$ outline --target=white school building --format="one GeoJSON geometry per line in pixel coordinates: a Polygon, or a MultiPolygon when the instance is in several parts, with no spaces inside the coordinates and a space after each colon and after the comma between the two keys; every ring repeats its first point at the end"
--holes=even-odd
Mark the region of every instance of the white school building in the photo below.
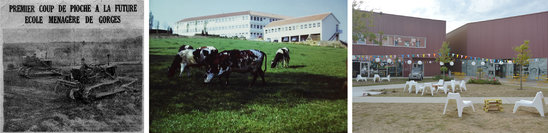
{"type": "Polygon", "coordinates": [[[193,36],[197,34],[201,34],[206,32],[210,35],[219,35],[225,37],[237,37],[249,39],[255,39],[263,37],[264,30],[263,30],[266,25],[272,22],[290,18],[290,17],[279,15],[259,12],[253,11],[243,11],[241,12],[237,12],[195,17],[189,18],[184,19],[179,21],[172,27],[175,34],[189,36],[193,36]]]}
{"type": "Polygon", "coordinates": [[[325,13],[309,16],[295,18],[291,18],[273,22],[267,25],[264,29],[265,37],[264,35],[264,40],[272,42],[297,42],[309,40],[318,41],[339,41],[339,34],[343,32],[339,28],[340,21],[331,13],[325,13]]]}

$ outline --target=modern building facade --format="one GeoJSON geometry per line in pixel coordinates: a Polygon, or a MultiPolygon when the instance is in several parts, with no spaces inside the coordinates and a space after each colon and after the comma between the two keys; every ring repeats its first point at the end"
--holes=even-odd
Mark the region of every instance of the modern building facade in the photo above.
{"type": "Polygon", "coordinates": [[[265,36],[265,41],[276,42],[297,42],[309,40],[320,41],[336,40],[337,42],[339,39],[339,34],[343,31],[338,28],[340,23],[338,19],[331,13],[324,13],[320,14],[302,17],[286,19],[278,21],[273,22],[265,26],[264,30],[265,36]]]}
{"type": "Polygon", "coordinates": [[[529,65],[524,67],[524,72],[529,79],[546,78],[547,73],[548,41],[548,12],[542,12],[531,14],[478,22],[468,23],[454,30],[447,34],[447,41],[450,42],[451,51],[458,54],[491,59],[490,61],[480,61],[467,59],[457,63],[456,71],[460,71],[464,72],[469,76],[475,76],[478,68],[482,68],[484,73],[489,76],[504,77],[514,76],[519,74],[519,67],[514,63],[509,63],[508,60],[512,60],[517,54],[513,48],[522,44],[526,40],[530,40],[529,47],[531,57],[529,65]],[[477,65],[480,62],[485,62],[485,65],[477,65]],[[471,64],[476,61],[475,65],[471,64]]]}
{"type": "Polygon", "coordinates": [[[441,20],[436,20],[412,17],[381,13],[371,12],[373,17],[373,23],[374,27],[368,27],[369,31],[376,34],[373,36],[360,36],[357,42],[353,42],[353,59],[353,74],[354,78],[358,74],[365,76],[371,77],[375,74],[382,76],[390,75],[393,77],[407,77],[413,69],[417,68],[424,69],[422,76],[432,76],[440,74],[440,65],[435,60],[434,54],[440,49],[442,44],[445,39],[445,30],[446,22],[441,20]]]}
{"type": "Polygon", "coordinates": [[[290,17],[279,15],[267,13],[258,12],[254,11],[244,11],[240,12],[236,12],[195,17],[190,18],[186,18],[177,22],[173,27],[174,33],[179,35],[192,36],[206,32],[211,35],[217,35],[225,37],[237,37],[249,39],[253,39],[262,38],[264,35],[264,27],[269,23],[281,20],[290,18],[290,17]]]}

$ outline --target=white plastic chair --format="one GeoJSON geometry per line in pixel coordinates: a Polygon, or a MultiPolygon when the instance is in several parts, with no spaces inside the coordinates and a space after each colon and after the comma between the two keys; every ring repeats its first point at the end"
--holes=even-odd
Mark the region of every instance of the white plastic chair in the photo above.
{"type": "Polygon", "coordinates": [[[440,79],[437,84],[436,82],[434,85],[443,86],[444,82],[444,80],[440,79]]]}
{"type": "Polygon", "coordinates": [[[539,113],[543,118],[544,116],[543,99],[544,99],[543,95],[541,91],[540,91],[538,92],[537,92],[535,97],[534,97],[533,101],[525,100],[516,101],[515,104],[513,111],[513,113],[516,113],[517,109],[521,106],[529,107],[533,107],[536,108],[539,113]]]}
{"type": "Polygon", "coordinates": [[[388,76],[384,78],[380,78],[381,82],[383,80],[388,80],[386,81],[390,82],[390,75],[386,75],[388,76]]]}
{"type": "Polygon", "coordinates": [[[406,89],[411,89],[410,84],[411,86],[411,81],[406,81],[405,85],[403,89],[404,92],[406,89]]]}
{"type": "Polygon", "coordinates": [[[375,81],[373,82],[379,81],[380,83],[380,76],[377,74],[375,74],[373,80],[375,81]],[[378,79],[378,80],[377,81],[377,79],[378,79]]]}
{"type": "Polygon", "coordinates": [[[459,86],[459,87],[461,90],[461,92],[464,87],[464,91],[467,91],[466,82],[467,81],[462,80],[459,86]]]}
{"type": "Polygon", "coordinates": [[[458,116],[461,117],[462,117],[463,108],[471,106],[474,112],[475,112],[475,110],[472,102],[471,101],[461,100],[461,97],[459,93],[449,93],[447,96],[447,101],[446,101],[444,110],[443,114],[447,113],[446,112],[448,101],[451,99],[455,99],[457,104],[458,116]]]}
{"type": "Polygon", "coordinates": [[[360,76],[362,75],[357,75],[356,80],[358,82],[361,80],[363,80],[367,82],[367,78],[360,76]]]}
{"type": "Polygon", "coordinates": [[[449,90],[447,89],[449,89],[448,86],[450,84],[443,84],[443,88],[442,86],[438,86],[438,90],[437,91],[441,90],[439,89],[444,90],[444,94],[447,94],[449,90]]]}
{"type": "Polygon", "coordinates": [[[435,89],[432,85],[431,83],[424,83],[424,85],[420,87],[422,87],[421,91],[422,89],[422,94],[420,95],[424,95],[425,90],[426,92],[426,87],[429,87],[431,91],[431,94],[433,97],[435,89]]]}
{"type": "MultiPolygon", "coordinates": [[[[406,87],[409,86],[408,88],[407,88],[409,93],[413,92],[412,91],[413,86],[415,86],[415,89],[417,89],[417,82],[416,82],[413,80],[406,82],[406,87]]],[[[404,90],[405,92],[405,87],[404,90]]]]}
{"type": "Polygon", "coordinates": [[[415,91],[417,95],[419,91],[422,91],[424,94],[424,87],[425,89],[424,84],[415,84],[416,88],[416,91],[415,91]]]}
{"type": "Polygon", "coordinates": [[[452,91],[454,94],[455,90],[455,80],[451,80],[450,84],[451,82],[452,91]]]}

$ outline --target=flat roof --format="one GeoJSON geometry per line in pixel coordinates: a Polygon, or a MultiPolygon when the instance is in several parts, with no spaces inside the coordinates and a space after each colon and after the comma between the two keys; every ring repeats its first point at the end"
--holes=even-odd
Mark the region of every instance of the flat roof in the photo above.
{"type": "Polygon", "coordinates": [[[292,17],[280,15],[267,13],[260,12],[254,11],[242,11],[240,12],[235,12],[219,14],[203,16],[193,17],[183,19],[177,22],[185,22],[198,20],[202,20],[216,18],[227,17],[231,16],[248,15],[258,16],[275,18],[283,19],[287,19],[292,17]]]}
{"type": "Polygon", "coordinates": [[[523,17],[528,16],[541,14],[548,13],[548,11],[544,11],[544,12],[531,13],[531,14],[520,15],[507,17],[494,19],[481,21],[471,22],[469,23],[480,23],[484,22],[495,21],[509,19],[523,17]]]}
{"type": "MultiPolygon", "coordinates": [[[[409,16],[399,15],[387,13],[381,12],[371,12],[376,14],[379,15],[389,15],[403,17],[413,18],[427,20],[442,21],[446,22],[444,21],[446,20],[441,20],[426,18],[417,17],[409,16]]],[[[359,10],[362,12],[370,12],[372,11],[367,11],[359,10]]]]}

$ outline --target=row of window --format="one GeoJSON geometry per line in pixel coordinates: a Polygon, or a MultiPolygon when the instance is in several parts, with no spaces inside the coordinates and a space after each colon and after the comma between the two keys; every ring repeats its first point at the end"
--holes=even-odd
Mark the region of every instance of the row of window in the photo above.
{"type": "Polygon", "coordinates": [[[214,30],[223,30],[238,29],[245,28],[249,26],[249,24],[243,24],[241,25],[236,25],[228,26],[224,26],[212,27],[208,30],[216,31],[214,30]]]}
{"type": "Polygon", "coordinates": [[[321,26],[320,22],[316,22],[318,23],[312,23],[296,25],[282,27],[274,28],[270,28],[265,30],[265,34],[273,33],[275,32],[290,31],[294,30],[303,29],[314,28],[319,27],[321,26]]]}
{"type": "Polygon", "coordinates": [[[425,48],[426,46],[426,37],[417,37],[409,36],[391,35],[387,35],[385,34],[381,36],[380,34],[374,34],[374,36],[369,36],[367,37],[363,35],[359,35],[358,42],[357,40],[356,44],[375,45],[379,45],[380,43],[384,44],[381,46],[387,46],[404,47],[408,47],[425,48]]]}
{"type": "Polygon", "coordinates": [[[263,29],[264,27],[264,25],[259,25],[251,24],[250,28],[259,29],[263,29]]]}
{"type": "MultiPolygon", "coordinates": [[[[240,25],[225,26],[209,27],[206,29],[210,31],[222,30],[226,30],[237,29],[246,28],[248,27],[254,29],[263,29],[264,27],[264,25],[247,24],[244,24],[240,25]]],[[[195,31],[194,29],[193,31],[191,27],[188,32],[197,32],[195,31]]],[[[202,29],[201,27],[200,29],[202,29]]]]}
{"type": "MultiPolygon", "coordinates": [[[[226,17],[218,18],[203,20],[199,20],[187,22],[187,24],[194,25],[207,23],[216,22],[216,23],[223,22],[229,22],[239,20],[237,19],[241,16],[231,16],[233,17],[226,17]]],[[[262,21],[267,20],[270,22],[277,21],[281,19],[271,18],[264,17],[250,16],[252,17],[245,15],[241,17],[241,20],[247,20],[251,19],[252,21],[262,21]]]]}
{"type": "MultiPolygon", "coordinates": [[[[231,33],[227,35],[226,34],[223,36],[244,36],[250,34],[249,32],[244,32],[240,33],[231,33]]],[[[251,35],[253,37],[262,37],[263,35],[263,33],[256,33],[252,32],[251,35]]],[[[187,31],[185,32],[201,32],[201,29],[191,29],[187,31]]]]}
{"type": "Polygon", "coordinates": [[[245,32],[241,33],[236,33],[222,34],[219,36],[232,37],[244,37],[248,35],[250,35],[251,38],[262,38],[262,35],[264,34],[260,33],[254,33],[245,32]]]}
{"type": "Polygon", "coordinates": [[[251,36],[254,37],[262,37],[263,35],[263,33],[252,33],[251,36]]]}
{"type": "Polygon", "coordinates": [[[251,20],[256,21],[261,21],[268,20],[270,22],[277,21],[281,19],[271,18],[261,17],[255,16],[251,16],[251,20]]]}

